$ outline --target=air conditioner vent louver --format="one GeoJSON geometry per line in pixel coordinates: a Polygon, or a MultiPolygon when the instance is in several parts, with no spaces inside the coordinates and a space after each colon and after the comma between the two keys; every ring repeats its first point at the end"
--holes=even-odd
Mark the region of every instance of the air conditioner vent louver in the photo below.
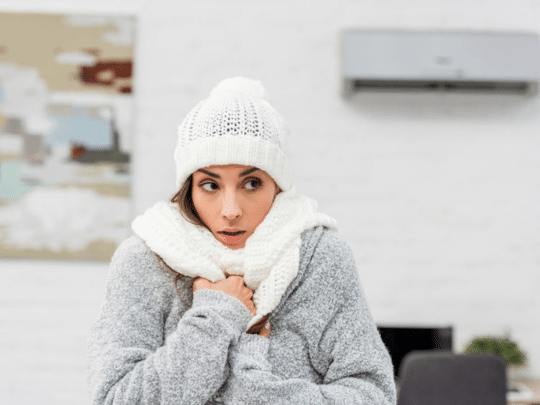
{"type": "Polygon", "coordinates": [[[529,93],[535,91],[536,87],[533,83],[521,82],[484,82],[478,81],[472,82],[459,82],[420,80],[412,80],[408,81],[396,80],[354,80],[350,82],[354,91],[371,91],[376,90],[385,91],[444,91],[467,92],[474,92],[513,93],[518,94],[529,93]]]}

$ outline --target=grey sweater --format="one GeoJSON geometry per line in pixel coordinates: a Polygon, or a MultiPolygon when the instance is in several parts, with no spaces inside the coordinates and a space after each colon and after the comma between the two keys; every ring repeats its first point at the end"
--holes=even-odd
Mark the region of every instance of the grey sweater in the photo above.
{"type": "Polygon", "coordinates": [[[357,404],[385,405],[397,403],[391,360],[377,330],[364,297],[350,248],[336,232],[320,226],[303,232],[298,274],[269,318],[271,329],[270,338],[244,333],[252,313],[236,298],[215,290],[192,290],[193,278],[185,277],[174,287],[174,276],[140,238],[133,236],[121,244],[112,259],[105,300],[98,320],[92,327],[89,338],[89,386],[93,404],[152,404],[171,405],[194,404],[357,404]]]}

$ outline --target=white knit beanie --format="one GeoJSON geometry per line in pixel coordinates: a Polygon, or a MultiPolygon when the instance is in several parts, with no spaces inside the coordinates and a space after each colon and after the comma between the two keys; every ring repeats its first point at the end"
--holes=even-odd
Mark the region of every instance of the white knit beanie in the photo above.
{"type": "Polygon", "coordinates": [[[285,152],[287,131],[283,119],[270,104],[267,92],[259,81],[241,77],[235,77],[221,81],[212,91],[208,98],[198,103],[194,109],[190,111],[178,128],[178,141],[174,154],[176,165],[176,185],[178,190],[190,175],[199,168],[215,165],[237,164],[256,167],[268,173],[284,192],[292,188],[291,169],[285,152]]]}

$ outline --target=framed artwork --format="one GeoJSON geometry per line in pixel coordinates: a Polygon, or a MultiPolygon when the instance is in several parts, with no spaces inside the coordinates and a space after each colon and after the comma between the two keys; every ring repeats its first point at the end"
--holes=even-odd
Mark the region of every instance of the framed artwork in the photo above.
{"type": "Polygon", "coordinates": [[[134,16],[114,16],[8,13],[0,13],[0,258],[5,259],[38,259],[109,260],[119,243],[130,234],[130,155],[133,132],[133,65],[135,20],[134,16]]]}

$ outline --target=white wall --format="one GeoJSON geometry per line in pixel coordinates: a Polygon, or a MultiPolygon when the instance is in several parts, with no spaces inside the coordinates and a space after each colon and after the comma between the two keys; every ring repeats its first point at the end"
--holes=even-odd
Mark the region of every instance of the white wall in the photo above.
{"type": "MultiPolygon", "coordinates": [[[[137,98],[135,151],[133,172],[134,214],[141,213],[158,199],[167,198],[174,192],[174,165],[171,152],[176,142],[176,128],[188,110],[226,76],[243,75],[261,80],[291,128],[290,150],[297,189],[319,201],[320,210],[334,216],[355,254],[360,274],[376,322],[387,325],[454,325],[455,351],[459,351],[476,334],[500,334],[509,331],[531,358],[525,374],[540,377],[540,219],[539,208],[540,198],[540,105],[538,97],[459,95],[364,95],[345,102],[339,95],[339,31],[345,28],[387,28],[540,31],[540,3],[522,0],[403,0],[247,1],[94,0],[90,3],[69,1],[3,0],[0,11],[20,10],[61,12],[132,13],[139,17],[135,94],[137,98]]],[[[0,368],[0,402],[14,404],[86,404],[85,363],[86,332],[98,314],[106,283],[107,265],[102,263],[8,262],[0,263],[0,354],[4,367],[0,368]]]]}

